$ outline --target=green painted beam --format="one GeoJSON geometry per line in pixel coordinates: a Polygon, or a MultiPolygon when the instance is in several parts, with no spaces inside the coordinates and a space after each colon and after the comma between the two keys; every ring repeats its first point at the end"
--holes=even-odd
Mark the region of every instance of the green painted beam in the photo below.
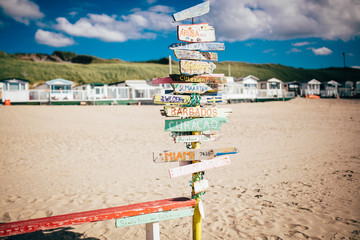
{"type": "Polygon", "coordinates": [[[159,212],[142,215],[135,216],[116,219],[115,226],[117,227],[121,227],[130,226],[149,223],[156,222],[173,219],[185,217],[189,216],[193,216],[194,212],[193,208],[189,209],[186,209],[173,211],[169,211],[159,212]]]}

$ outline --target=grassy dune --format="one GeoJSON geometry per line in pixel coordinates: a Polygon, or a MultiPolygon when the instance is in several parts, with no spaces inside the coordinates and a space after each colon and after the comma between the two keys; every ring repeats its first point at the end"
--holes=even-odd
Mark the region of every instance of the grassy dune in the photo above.
{"type": "MultiPolygon", "coordinates": [[[[37,85],[56,78],[62,78],[73,81],[77,83],[113,83],[127,80],[146,79],[168,76],[169,72],[169,66],[165,64],[142,62],[117,62],[111,61],[100,63],[83,64],[71,63],[43,62],[38,62],[22,60],[13,55],[8,55],[3,52],[0,55],[0,79],[10,78],[15,77],[29,80],[31,85],[37,85]]],[[[228,69],[229,63],[231,68],[231,75],[236,78],[249,75],[253,75],[262,80],[268,79],[274,77],[286,82],[293,81],[307,81],[315,78],[321,81],[328,81],[333,79],[337,81],[350,80],[356,81],[360,80],[360,70],[348,68],[309,69],[295,68],[274,64],[252,64],[240,62],[219,62],[214,73],[223,73],[228,76],[228,69]]],[[[178,63],[172,63],[172,73],[179,73],[178,63]]]]}

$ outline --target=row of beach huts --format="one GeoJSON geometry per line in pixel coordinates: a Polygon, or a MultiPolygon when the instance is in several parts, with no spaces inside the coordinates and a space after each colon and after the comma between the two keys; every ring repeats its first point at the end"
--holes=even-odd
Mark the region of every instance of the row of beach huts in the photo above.
{"type": "MultiPolygon", "coordinates": [[[[154,95],[159,94],[168,94],[172,92],[172,88],[170,84],[164,84],[156,85],[152,84],[152,80],[128,80],[111,84],[97,83],[92,83],[80,85],[75,85],[73,81],[59,78],[47,81],[46,83],[29,90],[29,80],[16,78],[0,79],[0,103],[23,104],[97,104],[151,104],[154,95]]],[[[315,96],[325,98],[341,97],[342,98],[354,98],[360,96],[360,81],[352,82],[354,81],[338,82],[333,80],[326,82],[321,82],[315,79],[305,82],[283,82],[279,79],[273,78],[262,81],[252,75],[241,78],[227,77],[227,81],[221,94],[224,101],[229,103],[247,101],[259,101],[288,100],[297,96],[315,96]]]]}

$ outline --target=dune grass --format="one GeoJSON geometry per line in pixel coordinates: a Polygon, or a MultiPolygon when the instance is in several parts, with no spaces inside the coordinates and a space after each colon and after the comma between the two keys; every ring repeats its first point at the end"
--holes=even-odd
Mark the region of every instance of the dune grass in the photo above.
{"type": "MultiPolygon", "coordinates": [[[[169,66],[164,64],[141,62],[110,62],[85,64],[67,63],[45,62],[37,62],[21,60],[12,55],[8,55],[2,52],[0,55],[0,79],[13,78],[19,78],[29,80],[32,86],[40,84],[52,79],[61,78],[73,81],[79,84],[88,83],[113,83],[128,80],[150,79],[168,76],[169,72],[169,66]]],[[[323,81],[335,80],[338,81],[349,80],[356,81],[360,80],[360,70],[348,68],[309,69],[295,68],[274,64],[252,64],[240,62],[218,62],[214,73],[223,73],[228,76],[230,63],[231,75],[235,78],[244,77],[252,74],[261,80],[265,80],[274,77],[286,82],[293,81],[308,81],[314,78],[323,81]]],[[[172,73],[179,73],[179,68],[177,62],[172,65],[172,73]]]]}

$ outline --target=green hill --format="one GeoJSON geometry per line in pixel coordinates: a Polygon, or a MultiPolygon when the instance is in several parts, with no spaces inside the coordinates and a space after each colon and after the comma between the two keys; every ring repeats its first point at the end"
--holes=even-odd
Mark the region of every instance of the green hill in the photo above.
{"type": "MultiPolygon", "coordinates": [[[[113,83],[127,80],[146,79],[168,76],[169,72],[168,59],[164,58],[157,60],[151,60],[147,62],[125,62],[118,59],[112,59],[108,60],[86,55],[78,55],[75,53],[57,51],[50,55],[44,54],[10,54],[0,51],[0,79],[3,79],[15,77],[29,80],[31,85],[37,85],[56,78],[61,78],[73,81],[79,84],[86,83],[113,83]]],[[[261,80],[265,80],[274,77],[286,82],[293,81],[308,81],[314,78],[320,81],[327,81],[332,80],[341,81],[345,80],[360,81],[360,69],[347,68],[307,69],[289,67],[276,64],[252,64],[241,62],[217,62],[217,67],[214,73],[223,73],[227,76],[230,63],[231,75],[235,78],[244,77],[248,75],[253,75],[257,77],[261,80]]],[[[178,63],[172,60],[172,73],[179,73],[178,63]]]]}

